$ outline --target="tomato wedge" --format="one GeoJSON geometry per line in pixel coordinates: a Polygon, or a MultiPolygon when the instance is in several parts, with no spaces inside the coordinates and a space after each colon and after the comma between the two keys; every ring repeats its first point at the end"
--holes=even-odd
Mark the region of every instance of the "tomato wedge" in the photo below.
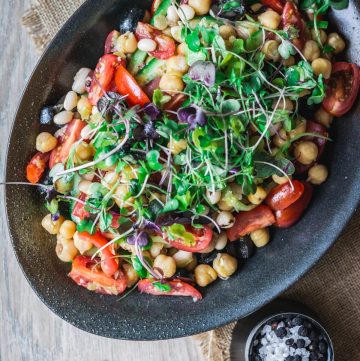
{"type": "Polygon", "coordinates": [[[96,266],[101,260],[97,259],[92,260],[90,256],[77,256],[72,263],[72,269],[68,276],[74,280],[78,285],[101,294],[118,295],[125,291],[127,283],[126,277],[121,270],[117,270],[117,271],[113,278],[108,276],[96,266]]]}
{"type": "Polygon", "coordinates": [[[293,180],[291,183],[289,182],[279,185],[273,188],[269,193],[265,201],[268,206],[274,210],[280,210],[284,209],[288,207],[299,199],[302,195],[304,191],[304,184],[297,180],[293,180]]]}
{"type": "Polygon", "coordinates": [[[264,228],[271,225],[275,222],[275,218],[273,213],[269,207],[265,205],[260,205],[255,208],[249,211],[241,211],[236,215],[235,222],[233,226],[227,230],[227,236],[230,241],[234,241],[258,229],[264,228]]]}
{"type": "Polygon", "coordinates": [[[64,163],[67,159],[70,153],[72,145],[80,138],[81,130],[85,127],[86,123],[79,119],[73,119],[67,126],[64,135],[59,139],[60,143],[55,149],[51,151],[49,164],[50,170],[56,163],[64,163]]]}
{"type": "MultiPolygon", "coordinates": [[[[89,217],[91,215],[90,214],[86,209],[85,211],[85,206],[83,203],[79,202],[75,202],[71,214],[71,218],[77,223],[78,223],[82,220],[89,217]]],[[[87,198],[87,196],[86,194],[81,192],[78,197],[81,201],[85,202],[87,198]]]]}
{"type": "Polygon", "coordinates": [[[132,76],[126,69],[126,68],[121,65],[119,65],[116,72],[115,78],[115,82],[118,92],[122,95],[127,95],[126,101],[130,106],[139,105],[143,106],[151,101],[132,76]]]}
{"type": "Polygon", "coordinates": [[[104,51],[105,54],[109,54],[114,52],[116,51],[115,46],[116,48],[116,42],[120,35],[120,34],[121,33],[116,30],[112,30],[108,35],[105,42],[104,51]]]}
{"type": "Polygon", "coordinates": [[[323,108],[329,113],[337,117],[341,116],[348,112],[352,107],[356,99],[359,92],[360,82],[360,69],[356,64],[344,62],[338,62],[333,64],[331,77],[327,84],[327,90],[325,99],[323,101],[323,108]]]}
{"type": "Polygon", "coordinates": [[[109,91],[115,72],[116,67],[120,64],[119,58],[115,55],[111,54],[106,54],[100,58],[93,75],[89,92],[88,98],[92,105],[96,106],[100,98],[103,96],[104,92],[109,91]]]}
{"type": "Polygon", "coordinates": [[[138,290],[142,293],[159,296],[187,296],[192,297],[194,302],[201,300],[202,296],[200,292],[192,286],[186,283],[181,280],[177,280],[167,281],[167,284],[172,288],[168,291],[162,291],[155,287],[152,280],[147,279],[143,279],[138,282],[138,290]]]}
{"type": "Polygon", "coordinates": [[[283,29],[287,32],[291,39],[293,44],[300,50],[302,50],[304,46],[305,42],[305,24],[297,7],[294,3],[290,2],[286,2],[283,10],[282,17],[283,29]]]}
{"type": "Polygon", "coordinates": [[[205,225],[201,228],[196,228],[186,224],[185,228],[187,232],[192,233],[195,239],[195,245],[187,245],[182,239],[172,240],[167,237],[165,231],[164,237],[169,244],[173,247],[183,251],[192,252],[200,252],[206,250],[210,244],[212,240],[213,236],[213,232],[211,228],[205,225]]]}
{"type": "Polygon", "coordinates": [[[49,153],[47,153],[37,152],[32,158],[28,164],[26,168],[26,177],[29,182],[33,184],[35,184],[39,182],[42,176],[45,171],[50,157],[49,153]]]}
{"type": "Polygon", "coordinates": [[[282,228],[286,228],[291,226],[297,222],[309,204],[312,197],[313,192],[313,188],[310,183],[306,182],[302,182],[304,186],[304,191],[301,197],[295,202],[288,207],[282,210],[278,210],[275,212],[276,222],[273,224],[277,227],[282,228]]]}
{"type": "Polygon", "coordinates": [[[283,13],[284,5],[283,1],[279,0],[261,0],[261,3],[266,6],[279,13],[280,14],[282,14],[283,13]]]}
{"type": "Polygon", "coordinates": [[[171,38],[160,31],[156,29],[149,24],[144,23],[139,21],[135,34],[138,40],[145,39],[150,39],[154,40],[157,44],[157,49],[148,53],[152,56],[158,59],[167,59],[174,55],[176,48],[175,41],[171,38]]]}
{"type": "MultiPolygon", "coordinates": [[[[101,252],[101,267],[103,272],[108,276],[113,276],[118,269],[118,261],[114,257],[115,253],[113,248],[111,244],[110,246],[104,248],[101,252]]],[[[107,245],[108,243],[107,239],[98,233],[92,235],[87,232],[79,232],[78,235],[79,238],[91,243],[97,248],[99,249],[107,245]]]]}

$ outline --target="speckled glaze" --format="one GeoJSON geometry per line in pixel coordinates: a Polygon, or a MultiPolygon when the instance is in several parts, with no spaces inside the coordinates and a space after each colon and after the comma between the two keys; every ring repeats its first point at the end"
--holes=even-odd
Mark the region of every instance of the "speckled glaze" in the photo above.
{"type": "MultiPolygon", "coordinates": [[[[231,280],[217,282],[203,290],[204,300],[194,304],[190,298],[152,297],[134,292],[130,296],[119,302],[116,297],[97,295],[75,285],[67,276],[69,265],[60,262],[55,255],[55,239],[47,234],[41,227],[40,220],[46,212],[42,199],[35,188],[20,186],[8,186],[6,190],[6,203],[9,227],[16,256],[29,282],[39,297],[54,313],[80,329],[102,336],[121,339],[148,340],[173,338],[200,333],[225,324],[245,316],[264,305],[292,284],[311,267],[321,257],[334,241],[346,224],[358,203],[360,196],[360,126],[358,115],[360,108],[359,104],[345,117],[336,121],[331,134],[334,140],[330,148],[330,178],[325,185],[319,188],[307,213],[297,225],[289,229],[276,231],[270,246],[260,250],[231,280]]],[[[34,152],[35,138],[39,131],[38,114],[42,105],[55,103],[71,86],[73,76],[80,67],[85,66],[93,68],[102,52],[102,46],[109,31],[117,27],[124,9],[134,6],[146,6],[149,2],[138,0],[88,0],[65,25],[50,45],[37,66],[26,88],[17,113],[9,145],[6,175],[7,181],[23,181],[26,163],[34,152]]],[[[352,1],[348,9],[334,14],[337,25],[348,40],[353,40],[347,56],[350,60],[360,62],[360,44],[353,35],[360,33],[359,12],[359,2],[352,1]]]]}

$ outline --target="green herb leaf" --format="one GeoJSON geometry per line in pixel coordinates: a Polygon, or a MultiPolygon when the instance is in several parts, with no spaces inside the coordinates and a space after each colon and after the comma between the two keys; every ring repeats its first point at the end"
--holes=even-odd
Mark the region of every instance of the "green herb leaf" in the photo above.
{"type": "Polygon", "coordinates": [[[189,232],[187,232],[185,227],[184,225],[176,223],[172,225],[167,227],[162,227],[164,228],[167,235],[171,240],[181,241],[185,243],[186,245],[191,246],[195,244],[195,238],[193,234],[189,232]]]}
{"type": "Polygon", "coordinates": [[[154,282],[152,283],[155,288],[161,292],[169,292],[171,291],[171,287],[168,283],[154,282]]]}
{"type": "Polygon", "coordinates": [[[103,232],[107,231],[110,227],[112,222],[113,217],[112,214],[104,212],[103,211],[100,215],[99,223],[100,229],[103,232]]]}
{"type": "Polygon", "coordinates": [[[80,232],[86,232],[92,235],[96,233],[96,227],[94,227],[94,224],[92,220],[88,218],[83,218],[85,219],[81,220],[80,221],[77,225],[77,231],[80,232]]]}
{"type": "Polygon", "coordinates": [[[155,150],[152,150],[147,153],[146,158],[148,163],[147,163],[150,168],[151,169],[155,171],[159,171],[163,169],[163,168],[162,164],[159,163],[159,159],[160,155],[159,151],[155,150]]]}

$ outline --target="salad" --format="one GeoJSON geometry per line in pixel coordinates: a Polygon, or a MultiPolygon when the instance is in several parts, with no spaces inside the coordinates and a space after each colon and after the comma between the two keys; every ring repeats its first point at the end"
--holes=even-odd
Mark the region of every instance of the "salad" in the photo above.
{"type": "Polygon", "coordinates": [[[205,287],[219,279],[225,280],[236,273],[257,248],[268,245],[272,228],[289,228],[299,220],[311,201],[314,188],[327,180],[328,170],[321,160],[329,137],[328,130],[334,117],[340,117],[351,109],[359,90],[360,73],[358,65],[336,60],[336,56],[345,50],[345,40],[337,33],[327,31],[326,12],[331,8],[337,10],[347,7],[347,0],[301,0],[297,2],[278,0],[251,1],[155,0],[150,11],[134,10],[132,19],[107,35],[103,55],[94,69],[82,68],[76,73],[72,88],[56,105],[43,107],[40,116],[40,124],[55,124],[58,128],[55,133],[41,132],[36,139],[36,153],[26,167],[27,180],[43,192],[48,213],[42,220],[42,227],[57,238],[55,252],[61,261],[71,263],[70,278],[80,286],[99,293],[111,295],[127,294],[136,289],[143,293],[165,296],[190,296],[196,301],[203,297],[197,287],[205,287]],[[304,118],[305,111],[314,116],[304,118]]]}

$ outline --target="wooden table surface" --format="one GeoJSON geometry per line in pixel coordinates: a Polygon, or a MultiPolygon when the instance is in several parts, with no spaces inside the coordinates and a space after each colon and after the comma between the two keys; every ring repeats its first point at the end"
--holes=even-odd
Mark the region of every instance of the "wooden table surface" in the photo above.
{"type": "MultiPolygon", "coordinates": [[[[111,361],[115,360],[134,361],[168,361],[193,361],[202,360],[195,342],[188,338],[167,341],[151,342],[135,342],[112,340],[88,334],[73,327],[56,316],[44,306],[31,289],[27,282],[18,265],[11,246],[5,218],[5,209],[1,200],[0,216],[0,361],[111,361]]],[[[30,0],[0,0],[0,65],[0,142],[1,146],[0,155],[0,181],[4,176],[4,165],[6,157],[6,146],[13,117],[22,91],[39,56],[26,32],[20,24],[21,14],[32,5],[30,0]]],[[[0,199],[3,200],[3,189],[0,189],[0,199]]]]}

